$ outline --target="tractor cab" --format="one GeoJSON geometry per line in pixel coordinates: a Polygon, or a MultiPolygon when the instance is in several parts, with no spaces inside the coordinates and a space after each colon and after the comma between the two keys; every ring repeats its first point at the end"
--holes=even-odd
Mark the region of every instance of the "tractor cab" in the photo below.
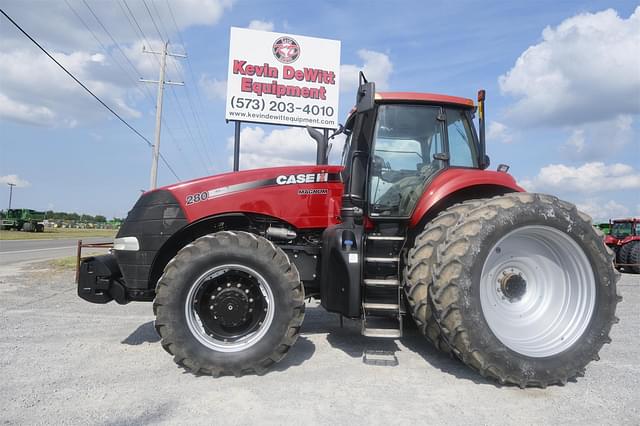
{"type": "Polygon", "coordinates": [[[371,219],[380,218],[409,219],[425,189],[437,174],[450,167],[477,169],[487,167],[488,159],[480,155],[483,151],[472,123],[474,109],[473,100],[439,95],[404,93],[380,93],[375,95],[376,103],[372,109],[362,112],[358,111],[349,118],[345,130],[348,136],[344,148],[342,162],[344,170],[345,191],[349,200],[365,210],[371,219]]]}
{"type": "Polygon", "coordinates": [[[640,219],[624,219],[620,220],[613,220],[610,227],[610,236],[618,240],[623,240],[630,236],[640,236],[640,219]]]}
{"type": "MultiPolygon", "coordinates": [[[[471,99],[425,93],[375,93],[375,87],[362,76],[356,107],[347,120],[344,130],[347,136],[342,155],[344,190],[341,213],[341,223],[328,228],[323,232],[321,283],[321,302],[326,309],[353,318],[362,317],[362,334],[374,337],[392,337],[401,335],[403,307],[401,288],[402,259],[404,247],[414,239],[418,223],[428,220],[426,214],[429,196],[440,191],[460,176],[494,172],[482,172],[490,164],[484,148],[483,137],[478,137],[473,124],[476,107],[471,99]]],[[[444,202],[450,205],[456,201],[454,197],[444,202]]],[[[483,126],[481,114],[481,136],[483,126]]]]}

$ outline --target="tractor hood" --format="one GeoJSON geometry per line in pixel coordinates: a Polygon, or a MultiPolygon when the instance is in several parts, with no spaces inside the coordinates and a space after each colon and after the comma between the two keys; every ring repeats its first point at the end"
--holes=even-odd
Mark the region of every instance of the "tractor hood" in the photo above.
{"type": "Polygon", "coordinates": [[[298,228],[323,228],[335,222],[339,213],[343,188],[340,174],[342,166],[315,165],[267,168],[220,174],[164,187],[157,190],[170,192],[179,203],[189,223],[211,216],[233,212],[252,213],[269,216],[288,222],[298,228]]]}

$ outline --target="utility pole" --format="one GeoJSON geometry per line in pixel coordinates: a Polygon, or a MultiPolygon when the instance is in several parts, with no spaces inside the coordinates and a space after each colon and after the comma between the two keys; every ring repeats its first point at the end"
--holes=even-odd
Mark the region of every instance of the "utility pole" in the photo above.
{"type": "Polygon", "coordinates": [[[152,160],[150,178],[150,189],[155,189],[157,185],[157,171],[160,152],[160,141],[163,99],[164,84],[184,86],[184,82],[179,82],[165,81],[166,63],[167,56],[186,58],[186,55],[169,53],[168,50],[169,40],[163,44],[163,50],[159,52],[148,50],[147,51],[143,45],[143,53],[149,53],[159,55],[161,55],[159,76],[159,80],[154,80],[140,79],[141,82],[158,84],[157,96],[156,113],[155,138],[152,155],[152,160]]]}
{"type": "Polygon", "coordinates": [[[12,191],[14,186],[16,186],[16,184],[12,183],[7,183],[10,188],[9,201],[8,209],[11,209],[12,197],[12,191]]]}

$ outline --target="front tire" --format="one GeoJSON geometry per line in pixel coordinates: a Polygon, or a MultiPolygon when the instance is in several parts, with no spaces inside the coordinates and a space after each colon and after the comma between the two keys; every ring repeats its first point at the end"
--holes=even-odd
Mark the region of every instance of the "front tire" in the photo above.
{"type": "Polygon", "coordinates": [[[449,344],[457,356],[484,376],[524,387],[566,383],[568,379],[581,375],[589,362],[598,359],[598,353],[604,343],[610,343],[609,332],[616,319],[615,310],[617,302],[616,283],[619,276],[612,263],[613,255],[590,224],[590,218],[578,212],[574,206],[547,195],[519,193],[491,198],[467,213],[455,227],[449,229],[443,247],[436,252],[435,280],[430,289],[435,315],[449,344]]]}
{"type": "Polygon", "coordinates": [[[162,347],[173,355],[176,363],[193,373],[200,374],[240,376],[249,373],[263,374],[268,367],[282,359],[297,339],[304,316],[304,290],[297,270],[283,251],[264,238],[245,232],[224,231],[202,237],[183,248],[167,266],[157,285],[154,309],[156,316],[155,326],[162,339],[162,347]]]}

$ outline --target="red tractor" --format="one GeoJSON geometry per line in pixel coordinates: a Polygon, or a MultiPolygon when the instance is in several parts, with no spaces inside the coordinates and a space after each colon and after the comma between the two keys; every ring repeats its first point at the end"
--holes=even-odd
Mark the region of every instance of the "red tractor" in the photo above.
{"type": "Polygon", "coordinates": [[[300,335],[307,297],[317,298],[326,310],[362,322],[362,334],[373,338],[401,338],[404,317],[410,315],[428,340],[478,371],[483,376],[522,387],[561,384],[581,374],[609,339],[618,300],[613,255],[586,216],[570,204],[549,195],[526,193],[507,172],[506,165],[489,172],[484,139],[484,91],[479,92],[477,108],[471,99],[440,95],[411,93],[375,93],[375,85],[361,78],[356,105],[343,126],[347,136],[340,166],[327,165],[326,144],[319,143],[319,165],[269,168],[221,174],[172,185],[144,193],[130,211],[115,240],[112,254],[85,259],[81,264],[78,295],[93,303],[152,301],[161,343],[179,365],[196,374],[225,375],[261,374],[284,357],[300,335]],[[479,136],[472,122],[476,111],[479,116],[479,136]]]}
{"type": "Polygon", "coordinates": [[[616,254],[616,266],[624,270],[625,272],[640,273],[640,218],[632,218],[628,219],[617,219],[610,221],[610,233],[605,237],[605,242],[616,254]]]}

